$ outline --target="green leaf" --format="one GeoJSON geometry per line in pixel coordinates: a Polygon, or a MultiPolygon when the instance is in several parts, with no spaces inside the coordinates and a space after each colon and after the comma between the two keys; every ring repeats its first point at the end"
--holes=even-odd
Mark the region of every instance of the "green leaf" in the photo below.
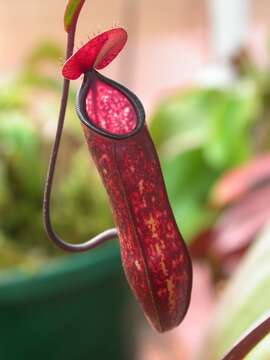
{"type": "Polygon", "coordinates": [[[167,100],[161,105],[150,123],[150,127],[151,133],[156,144],[162,153],[169,153],[175,155],[187,149],[196,148],[202,144],[206,136],[207,110],[213,98],[213,93],[211,90],[189,89],[167,100]]]}
{"type": "Polygon", "coordinates": [[[251,147],[250,128],[253,120],[255,120],[258,114],[259,105],[255,87],[243,83],[238,87],[228,90],[224,90],[217,94],[215,101],[208,110],[208,130],[204,145],[204,153],[208,162],[213,166],[222,169],[228,168],[236,165],[248,159],[252,151],[251,147]]]}
{"type": "MultiPolygon", "coordinates": [[[[208,339],[207,348],[201,354],[200,359],[218,360],[224,355],[249,327],[253,325],[270,307],[270,226],[268,226],[258,240],[253,246],[233,277],[222,295],[212,322],[211,333],[208,339]]],[[[269,359],[269,343],[270,339],[269,336],[262,341],[258,345],[249,355],[248,360],[262,360],[269,359]]]]}
{"type": "Polygon", "coordinates": [[[207,208],[206,201],[208,192],[216,178],[216,174],[215,171],[211,170],[203,158],[201,150],[198,149],[186,152],[172,159],[162,158],[162,167],[170,201],[177,222],[185,239],[188,241],[201,230],[208,226],[213,220],[215,216],[215,212],[207,208]]]}
{"type": "Polygon", "coordinates": [[[206,162],[214,168],[221,170],[234,166],[248,159],[252,151],[252,143],[250,134],[251,130],[251,126],[258,116],[260,108],[260,100],[257,94],[254,84],[240,82],[234,89],[189,89],[169,99],[162,104],[154,116],[151,123],[151,131],[153,138],[161,153],[166,156],[174,156],[188,150],[202,148],[206,162]]]}
{"type": "Polygon", "coordinates": [[[64,16],[64,26],[66,31],[69,32],[73,26],[75,26],[80,12],[82,7],[84,4],[85,0],[69,0],[67,5],[66,8],[64,16]]]}
{"type": "Polygon", "coordinates": [[[40,197],[41,193],[40,188],[43,180],[42,177],[43,173],[40,166],[41,150],[38,141],[38,135],[36,130],[27,117],[22,113],[15,111],[11,112],[5,113],[0,113],[0,159],[9,167],[9,175],[16,186],[17,191],[23,191],[28,200],[32,198],[40,197]]]}

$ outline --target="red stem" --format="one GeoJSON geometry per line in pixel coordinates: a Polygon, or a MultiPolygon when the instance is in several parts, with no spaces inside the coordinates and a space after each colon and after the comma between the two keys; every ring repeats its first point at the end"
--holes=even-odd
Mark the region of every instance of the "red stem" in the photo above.
{"type": "MultiPolygon", "coordinates": [[[[52,225],[50,213],[50,209],[51,197],[53,181],[57,159],[62,135],[66,112],[66,110],[69,94],[70,81],[64,78],[63,82],[61,102],[58,120],[58,124],[54,143],[52,149],[44,192],[43,207],[43,212],[44,226],[49,238],[59,247],[66,251],[75,252],[82,252],[93,248],[100,244],[117,236],[117,230],[113,229],[107,230],[84,243],[80,244],[71,244],[67,243],[58,236],[54,230],[52,225]]],[[[76,21],[70,29],[67,36],[67,41],[66,60],[73,54],[77,21],[78,17],[76,21]]]]}
{"type": "Polygon", "coordinates": [[[270,331],[270,313],[267,313],[263,318],[263,319],[258,322],[250,329],[248,331],[233,347],[221,360],[241,360],[245,358],[249,353],[270,331]]]}

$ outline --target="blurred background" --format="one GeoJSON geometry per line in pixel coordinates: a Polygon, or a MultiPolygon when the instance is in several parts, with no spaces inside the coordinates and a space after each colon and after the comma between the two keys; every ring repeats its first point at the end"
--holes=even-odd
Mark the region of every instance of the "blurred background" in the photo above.
{"type": "MultiPolygon", "coordinates": [[[[128,29],[129,41],[123,53],[104,73],[132,89],[145,105],[149,127],[158,151],[172,207],[178,224],[191,251],[194,267],[194,286],[191,307],[187,317],[179,328],[164,335],[153,333],[131,296],[122,272],[118,246],[116,241],[87,254],[68,256],[55,248],[46,237],[42,223],[42,196],[49,155],[55,132],[61,91],[61,69],[65,48],[65,35],[62,22],[65,1],[15,1],[1,3],[0,22],[0,231],[0,357],[6,360],[21,359],[83,359],[190,360],[218,360],[250,325],[270,308],[270,154],[270,104],[269,1],[248,0],[171,0],[167,1],[103,0],[86,1],[79,23],[76,44],[80,46],[96,33],[118,24],[128,29]]],[[[72,84],[65,131],[59,159],[53,199],[53,219],[58,232],[68,241],[79,242],[113,225],[107,198],[86,150],[74,108],[74,102],[79,81],[72,84]]],[[[254,349],[247,359],[270,359],[270,336],[254,349]]]]}

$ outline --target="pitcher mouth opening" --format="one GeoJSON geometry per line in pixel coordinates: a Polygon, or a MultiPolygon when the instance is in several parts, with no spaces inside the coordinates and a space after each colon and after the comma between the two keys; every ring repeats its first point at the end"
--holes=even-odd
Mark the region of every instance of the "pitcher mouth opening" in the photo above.
{"type": "Polygon", "coordinates": [[[141,130],[145,122],[145,114],[144,109],[140,101],[135,94],[123,86],[112,80],[107,78],[99,73],[95,70],[91,70],[85,74],[83,83],[78,93],[76,109],[78,115],[83,124],[95,132],[103,136],[114,139],[125,139],[135,135],[141,130]]]}

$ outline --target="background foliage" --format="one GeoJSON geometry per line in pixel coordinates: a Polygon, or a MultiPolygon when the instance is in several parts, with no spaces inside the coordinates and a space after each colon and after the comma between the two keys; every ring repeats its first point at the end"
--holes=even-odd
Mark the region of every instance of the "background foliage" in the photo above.
{"type": "MultiPolygon", "coordinates": [[[[211,269],[213,290],[217,292],[217,307],[205,348],[201,353],[202,359],[216,360],[270,305],[266,290],[269,286],[269,226],[257,242],[257,233],[266,223],[270,213],[263,217],[251,233],[246,234],[241,226],[243,218],[243,206],[245,211],[244,224],[248,224],[258,209],[255,202],[253,213],[240,202],[244,199],[235,199],[225,207],[216,205],[219,194],[215,192],[215,201],[213,201],[213,190],[221,177],[243,165],[248,166],[251,160],[269,151],[269,114],[270,80],[269,71],[256,69],[246,55],[234,64],[238,77],[231,87],[220,89],[198,87],[183,89],[162,102],[155,112],[149,124],[151,132],[159,154],[172,207],[177,221],[193,255],[194,263],[203,262],[211,269]],[[232,252],[225,254],[225,249],[215,247],[218,236],[231,226],[233,217],[237,219],[232,252]],[[227,226],[216,228],[225,215],[227,226]],[[241,236],[246,238],[244,247],[239,242],[241,236]],[[225,283],[227,288],[224,292],[218,291],[225,283]],[[236,299],[231,307],[231,299],[236,299]]],[[[62,254],[48,240],[44,232],[42,222],[42,202],[45,174],[56,123],[61,84],[54,78],[62,51],[54,43],[44,42],[28,58],[22,72],[0,83],[0,267],[4,269],[16,266],[34,270],[53,256],[62,254]]],[[[57,177],[54,188],[53,219],[58,232],[69,241],[80,242],[113,225],[106,196],[82,139],[80,125],[73,108],[75,92],[72,88],[65,133],[58,165],[57,177]]],[[[249,359],[264,360],[269,359],[269,338],[267,338],[250,354],[249,359]]],[[[258,180],[254,180],[254,188],[248,189],[247,197],[253,194],[254,189],[268,190],[269,172],[268,177],[262,179],[258,172],[258,180]]]]}

